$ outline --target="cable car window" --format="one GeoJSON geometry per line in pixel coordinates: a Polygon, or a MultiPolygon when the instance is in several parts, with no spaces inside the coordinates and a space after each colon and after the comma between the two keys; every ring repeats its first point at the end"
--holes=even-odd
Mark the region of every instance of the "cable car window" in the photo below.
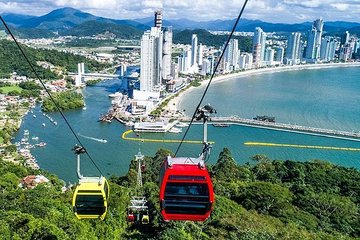
{"type": "Polygon", "coordinates": [[[170,182],[166,184],[165,192],[165,196],[171,194],[169,195],[174,195],[193,196],[204,196],[208,197],[209,196],[209,192],[207,184],[199,183],[176,183],[170,182]]]}
{"type": "Polygon", "coordinates": [[[170,175],[168,179],[171,180],[185,180],[190,181],[194,180],[199,181],[204,181],[206,180],[205,176],[196,176],[180,175],[170,175]]]}
{"type": "Polygon", "coordinates": [[[181,214],[191,214],[202,215],[206,213],[211,208],[211,204],[209,201],[209,192],[207,184],[197,183],[171,183],[171,182],[166,185],[164,200],[164,206],[166,213],[181,214]]]}
{"type": "Polygon", "coordinates": [[[76,199],[75,205],[77,214],[96,215],[102,215],[105,211],[103,195],[78,195],[76,199]]]}

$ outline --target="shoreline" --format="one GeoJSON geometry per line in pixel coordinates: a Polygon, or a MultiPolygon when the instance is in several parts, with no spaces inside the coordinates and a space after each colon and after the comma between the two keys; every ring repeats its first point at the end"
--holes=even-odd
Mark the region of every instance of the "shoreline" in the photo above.
{"type": "MultiPolygon", "coordinates": [[[[268,68],[252,69],[239,72],[235,73],[230,73],[228,74],[215,76],[212,81],[212,84],[222,82],[228,81],[237,78],[246,77],[250,75],[258,75],[270,73],[282,72],[293,71],[305,70],[324,69],[328,68],[351,67],[360,67],[360,62],[352,62],[350,63],[329,63],[313,64],[297,65],[287,66],[287,65],[275,67],[268,68]]],[[[189,93],[197,88],[205,87],[210,80],[201,81],[201,85],[198,87],[193,87],[193,86],[182,92],[178,93],[178,96],[171,99],[165,108],[170,111],[175,111],[179,110],[179,106],[185,94],[189,93]]]]}

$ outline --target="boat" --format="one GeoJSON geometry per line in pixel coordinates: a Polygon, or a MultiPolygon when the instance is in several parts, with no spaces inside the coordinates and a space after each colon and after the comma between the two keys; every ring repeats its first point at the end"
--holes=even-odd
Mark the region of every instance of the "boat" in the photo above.
{"type": "Polygon", "coordinates": [[[59,124],[55,121],[52,123],[55,125],[59,124]]]}
{"type": "Polygon", "coordinates": [[[45,127],[47,125],[45,123],[41,123],[43,124],[41,125],[45,127]]]}
{"type": "Polygon", "coordinates": [[[134,126],[134,131],[137,132],[160,132],[165,133],[168,129],[168,125],[163,122],[136,122],[134,126]]]}
{"type": "Polygon", "coordinates": [[[189,124],[181,122],[180,122],[175,125],[178,127],[188,127],[189,125],[189,124]]]}
{"type": "Polygon", "coordinates": [[[98,141],[103,143],[107,143],[107,140],[105,139],[99,139],[98,141]]]}
{"type": "Polygon", "coordinates": [[[111,98],[114,98],[121,97],[123,94],[119,92],[116,92],[112,94],[107,95],[111,98]]]}
{"type": "Polygon", "coordinates": [[[213,123],[212,126],[215,127],[228,127],[231,125],[224,123],[213,123]]]}
{"type": "Polygon", "coordinates": [[[258,115],[252,119],[254,120],[266,122],[270,122],[275,123],[275,117],[270,117],[265,115],[261,116],[258,115]]]}
{"type": "Polygon", "coordinates": [[[46,146],[47,144],[44,142],[40,142],[39,144],[35,144],[35,146],[42,147],[46,146]]]}
{"type": "Polygon", "coordinates": [[[25,129],[27,130],[24,130],[24,136],[28,136],[29,134],[29,130],[25,129]]]}
{"type": "Polygon", "coordinates": [[[131,127],[135,125],[134,123],[130,121],[131,122],[126,122],[125,124],[126,126],[130,126],[131,127]]]}
{"type": "Polygon", "coordinates": [[[168,132],[173,133],[180,133],[183,131],[179,128],[176,128],[175,127],[171,128],[168,132]]]}
{"type": "Polygon", "coordinates": [[[36,116],[37,115],[33,114],[33,117],[36,118],[36,116]]]}
{"type": "Polygon", "coordinates": [[[39,140],[39,137],[34,137],[36,136],[32,137],[32,140],[37,140],[35,141],[39,140]]]}

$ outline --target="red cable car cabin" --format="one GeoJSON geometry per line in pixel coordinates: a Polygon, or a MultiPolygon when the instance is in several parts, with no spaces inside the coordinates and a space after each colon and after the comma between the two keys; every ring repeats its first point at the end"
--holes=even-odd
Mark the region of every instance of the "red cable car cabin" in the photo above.
{"type": "Polygon", "coordinates": [[[161,213],[165,221],[172,220],[182,220],[205,221],[210,215],[214,201],[214,195],[212,183],[208,172],[202,159],[202,156],[198,158],[171,158],[169,155],[162,165],[160,176],[160,201],[161,213]]]}

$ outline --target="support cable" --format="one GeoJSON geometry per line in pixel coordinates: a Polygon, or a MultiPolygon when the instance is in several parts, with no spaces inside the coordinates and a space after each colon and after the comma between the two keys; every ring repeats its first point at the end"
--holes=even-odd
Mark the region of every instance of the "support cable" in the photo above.
{"type": "Polygon", "coordinates": [[[202,96],[195,110],[188,127],[187,128],[179,144],[175,153],[175,157],[179,151],[182,144],[185,139],[194,120],[196,116],[196,114],[201,105],[208,90],[213,79],[218,68],[230,41],[234,33],[239,21],[248,2],[248,0],[245,0],[245,1],[239,14],[237,18],[230,34],[227,40],[224,48],[216,65],[210,79],[202,96]]]}

